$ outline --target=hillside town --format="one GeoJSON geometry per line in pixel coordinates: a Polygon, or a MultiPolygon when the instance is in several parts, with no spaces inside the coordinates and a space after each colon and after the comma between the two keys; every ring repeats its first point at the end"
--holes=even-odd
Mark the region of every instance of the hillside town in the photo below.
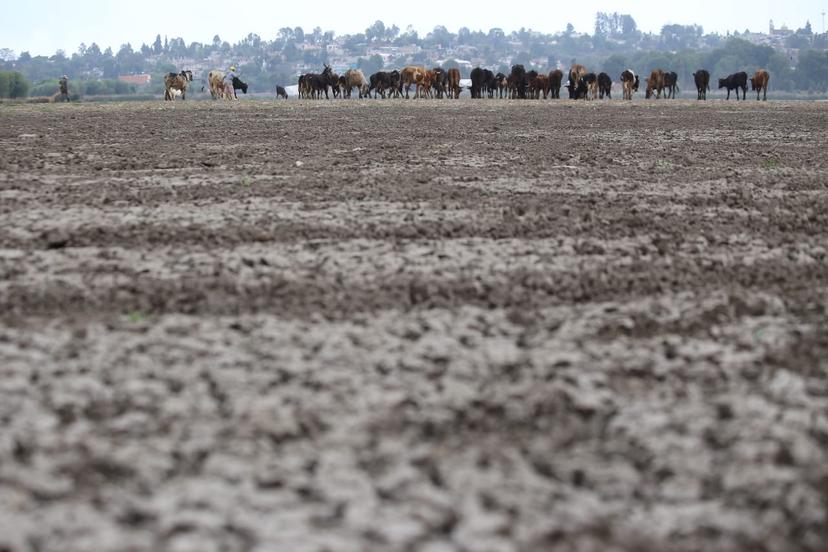
{"type": "Polygon", "coordinates": [[[498,28],[474,31],[462,26],[455,33],[440,25],[422,37],[412,26],[404,29],[377,21],[360,33],[342,36],[318,27],[309,32],[299,27],[278,29],[271,38],[250,34],[234,45],[216,35],[210,43],[185,42],[184,38],[156,36],[155,40],[139,47],[124,43],[117,51],[94,44],[81,44],[75,53],[60,51],[51,56],[37,56],[0,49],[0,70],[21,72],[34,86],[31,94],[47,92],[61,74],[70,75],[73,81],[116,81],[121,84],[104,87],[109,93],[162,93],[164,74],[189,69],[202,83],[209,71],[236,66],[250,84],[252,93],[271,93],[276,85],[294,84],[299,74],[315,71],[327,63],[337,72],[359,67],[366,75],[379,70],[414,64],[430,67],[458,68],[465,79],[474,67],[481,66],[506,73],[511,65],[519,63],[538,70],[563,69],[575,61],[616,75],[629,66],[643,71],[655,65],[673,68],[685,82],[698,66],[704,65],[714,74],[725,74],[751,66],[767,68],[775,76],[775,88],[822,91],[828,88],[828,76],[813,76],[812,64],[827,66],[828,35],[815,33],[809,20],[796,30],[770,21],[766,31],[735,31],[724,34],[708,33],[699,25],[664,25],[658,34],[641,32],[631,14],[598,13],[591,33],[577,31],[570,23],[560,32],[546,34],[524,28],[508,33],[498,28]],[[808,52],[808,71],[794,77],[803,52],[808,52]]]}

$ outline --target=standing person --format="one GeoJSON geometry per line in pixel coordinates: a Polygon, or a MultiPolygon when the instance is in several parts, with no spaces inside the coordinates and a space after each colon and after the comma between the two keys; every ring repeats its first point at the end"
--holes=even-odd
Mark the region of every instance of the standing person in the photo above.
{"type": "Polygon", "coordinates": [[[235,66],[231,66],[228,72],[225,74],[224,79],[225,93],[226,97],[231,98],[235,98],[235,93],[233,85],[233,79],[237,77],[236,70],[237,70],[235,66]]]}
{"type": "Polygon", "coordinates": [[[60,101],[64,101],[69,102],[70,100],[68,90],[68,75],[63,75],[59,80],[60,101]]]}

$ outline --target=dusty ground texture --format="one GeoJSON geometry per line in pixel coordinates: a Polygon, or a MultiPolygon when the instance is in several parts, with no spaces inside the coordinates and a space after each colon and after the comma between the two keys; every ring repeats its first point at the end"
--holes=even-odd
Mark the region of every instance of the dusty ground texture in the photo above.
{"type": "Polygon", "coordinates": [[[0,106],[0,551],[415,551],[825,551],[828,529],[828,105],[815,103],[635,102],[290,102],[281,103],[0,106]]]}

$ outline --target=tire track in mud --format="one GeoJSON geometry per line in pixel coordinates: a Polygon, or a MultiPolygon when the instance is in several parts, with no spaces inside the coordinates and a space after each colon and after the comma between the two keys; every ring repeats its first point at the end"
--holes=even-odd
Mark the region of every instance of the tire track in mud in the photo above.
{"type": "Polygon", "coordinates": [[[7,280],[0,287],[0,309],[8,315],[47,315],[54,310],[89,314],[141,312],[145,314],[185,313],[211,315],[280,312],[285,316],[301,318],[319,312],[338,318],[394,306],[410,308],[449,308],[469,304],[491,308],[511,308],[528,311],[554,304],[615,299],[626,300],[668,290],[752,289],[782,291],[794,286],[817,290],[828,288],[828,254],[823,246],[802,244],[775,248],[763,243],[708,246],[704,241],[685,243],[666,251],[661,241],[648,238],[635,240],[602,241],[597,239],[517,240],[444,240],[437,242],[312,242],[286,248],[269,245],[225,250],[209,249],[201,253],[188,253],[180,249],[143,251],[119,250],[71,250],[28,254],[28,270],[18,268],[23,255],[0,256],[0,272],[7,280]]]}

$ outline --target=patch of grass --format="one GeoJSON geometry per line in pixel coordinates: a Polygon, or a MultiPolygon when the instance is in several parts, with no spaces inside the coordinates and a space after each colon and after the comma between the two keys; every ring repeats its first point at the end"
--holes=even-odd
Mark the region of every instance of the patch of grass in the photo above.
{"type": "Polygon", "coordinates": [[[145,314],[139,311],[132,311],[127,314],[127,318],[130,323],[138,324],[139,323],[144,322],[147,318],[145,314]]]}
{"type": "Polygon", "coordinates": [[[673,163],[667,160],[659,159],[655,161],[655,167],[660,170],[669,170],[673,169],[673,163]]]}
{"type": "Polygon", "coordinates": [[[778,159],[770,158],[764,159],[761,163],[761,168],[770,170],[775,169],[780,167],[780,163],[778,159]]]}
{"type": "Polygon", "coordinates": [[[252,180],[246,175],[241,178],[241,185],[244,187],[250,187],[252,184],[252,180]]]}

